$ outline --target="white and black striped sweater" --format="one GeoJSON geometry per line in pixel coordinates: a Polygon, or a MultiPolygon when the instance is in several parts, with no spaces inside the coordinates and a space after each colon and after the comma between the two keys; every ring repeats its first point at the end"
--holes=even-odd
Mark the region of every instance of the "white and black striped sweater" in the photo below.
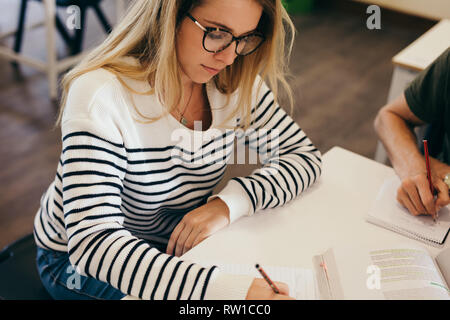
{"type": "MultiPolygon", "coordinates": [[[[261,209],[281,206],[298,195],[317,180],[321,171],[321,155],[297,124],[274,102],[272,93],[265,84],[256,92],[259,77],[255,83],[252,130],[245,132],[248,148],[261,152],[265,144],[260,141],[271,142],[277,140],[276,157],[271,145],[268,161],[250,175],[231,179],[219,194],[212,196],[212,191],[224,174],[228,162],[233,161],[234,139],[238,132],[218,127],[234,107],[235,95],[227,107],[222,108],[227,98],[217,90],[212,80],[205,86],[212,111],[212,123],[208,131],[189,130],[170,115],[150,124],[136,121],[137,115],[132,103],[146,116],[156,116],[164,110],[154,95],[131,95],[112,73],[100,68],[80,76],[71,84],[62,123],[62,151],[55,179],[41,199],[41,205],[35,218],[34,233],[37,245],[46,249],[68,252],[70,260],[80,273],[108,283],[127,294],[144,299],[244,299],[253,277],[223,274],[216,266],[206,267],[163,253],[172,231],[184,214],[218,196],[229,206],[231,223],[243,215],[251,215],[261,209]],[[267,132],[277,132],[276,139],[267,132]]],[[[126,79],[127,84],[142,92],[148,89],[148,84],[126,79]]],[[[234,119],[228,124],[236,124],[240,120],[234,119]]]]}

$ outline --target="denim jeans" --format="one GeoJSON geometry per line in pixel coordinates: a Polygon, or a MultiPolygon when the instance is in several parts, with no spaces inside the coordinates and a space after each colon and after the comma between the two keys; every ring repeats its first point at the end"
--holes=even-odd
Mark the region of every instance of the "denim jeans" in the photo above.
{"type": "Polygon", "coordinates": [[[109,284],[90,277],[83,276],[77,273],[75,269],[70,263],[68,253],[43,249],[38,247],[36,260],[39,275],[44,286],[49,293],[54,299],[61,300],[120,300],[126,295],[109,284]]]}

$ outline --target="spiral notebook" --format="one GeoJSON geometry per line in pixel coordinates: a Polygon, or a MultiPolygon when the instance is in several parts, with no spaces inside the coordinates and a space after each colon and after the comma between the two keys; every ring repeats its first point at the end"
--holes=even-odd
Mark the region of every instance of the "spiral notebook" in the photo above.
{"type": "Polygon", "coordinates": [[[372,207],[367,215],[366,220],[371,223],[388,229],[411,238],[415,239],[436,247],[441,247],[444,243],[450,228],[450,206],[442,208],[438,213],[439,217],[435,223],[431,216],[414,216],[407,211],[396,199],[397,191],[401,183],[399,178],[395,176],[386,180],[380,190],[372,207]]]}

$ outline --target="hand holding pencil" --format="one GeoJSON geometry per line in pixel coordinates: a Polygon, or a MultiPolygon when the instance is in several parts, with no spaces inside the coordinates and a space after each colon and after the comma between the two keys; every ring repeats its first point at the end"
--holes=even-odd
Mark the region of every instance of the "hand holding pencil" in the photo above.
{"type": "Polygon", "coordinates": [[[449,187],[444,181],[445,173],[450,171],[450,166],[430,157],[428,153],[428,141],[424,140],[424,160],[414,162],[412,159],[406,159],[406,161],[411,161],[410,168],[406,174],[400,176],[402,183],[397,192],[397,199],[412,215],[429,215],[436,219],[438,211],[443,207],[450,204],[449,191],[449,187]]]}
{"type": "Polygon", "coordinates": [[[272,281],[268,275],[264,271],[257,263],[256,267],[262,276],[264,278],[255,278],[252,283],[247,293],[246,300],[293,300],[295,299],[289,296],[289,288],[285,283],[272,281]]]}

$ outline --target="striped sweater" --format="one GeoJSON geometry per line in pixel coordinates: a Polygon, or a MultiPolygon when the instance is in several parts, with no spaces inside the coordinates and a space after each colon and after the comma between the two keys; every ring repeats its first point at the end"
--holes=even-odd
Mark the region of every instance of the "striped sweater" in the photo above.
{"type": "MultiPolygon", "coordinates": [[[[160,115],[165,109],[154,95],[137,95],[128,91],[113,74],[103,69],[98,69],[78,77],[70,87],[62,122],[62,150],[55,179],[41,198],[41,204],[34,221],[34,234],[37,245],[45,249],[68,252],[70,261],[80,273],[108,283],[126,294],[144,299],[244,299],[253,277],[224,274],[216,266],[204,266],[164,253],[172,231],[186,213],[218,196],[229,206],[231,223],[242,216],[249,216],[261,209],[278,207],[293,199],[317,180],[321,171],[321,155],[298,125],[275,103],[271,92],[265,84],[257,91],[258,77],[253,92],[252,121],[250,131],[231,130],[220,126],[236,103],[236,95],[232,95],[228,106],[223,107],[227,97],[218,91],[212,80],[205,85],[212,114],[211,127],[194,130],[186,128],[170,115],[150,124],[135,120],[140,117],[135,109],[149,117],[160,115]],[[260,154],[267,154],[262,166],[247,176],[232,178],[218,194],[212,194],[212,190],[220,181],[228,164],[233,160],[235,140],[260,154]]],[[[148,90],[148,84],[125,78],[128,85],[141,92],[148,90]]],[[[233,117],[227,125],[239,125],[239,117],[233,117]]]]}

